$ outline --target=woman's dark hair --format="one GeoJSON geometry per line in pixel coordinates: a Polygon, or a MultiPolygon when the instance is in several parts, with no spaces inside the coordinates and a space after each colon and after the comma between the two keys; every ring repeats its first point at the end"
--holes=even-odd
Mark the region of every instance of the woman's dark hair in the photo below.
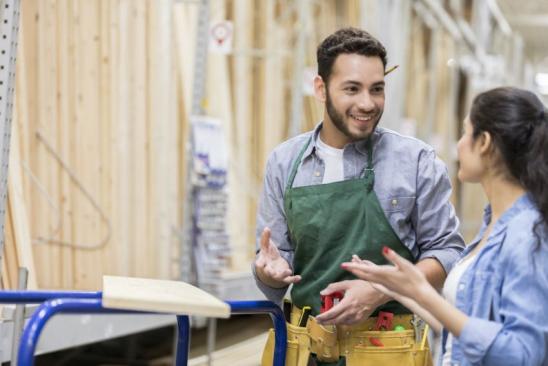
{"type": "Polygon", "coordinates": [[[470,114],[470,120],[473,127],[473,135],[475,139],[484,131],[490,134],[497,149],[511,176],[518,181],[530,193],[540,212],[542,219],[535,223],[534,230],[539,242],[542,234],[548,232],[548,112],[539,98],[533,93],[529,91],[512,87],[500,87],[479,94],[474,100],[470,114]]]}
{"type": "Polygon", "coordinates": [[[318,46],[317,51],[318,73],[327,85],[332,69],[332,67],[337,57],[341,54],[357,54],[370,57],[379,57],[386,69],[387,60],[386,51],[383,45],[375,38],[367,32],[358,28],[348,27],[341,29],[330,35],[318,46]]]}

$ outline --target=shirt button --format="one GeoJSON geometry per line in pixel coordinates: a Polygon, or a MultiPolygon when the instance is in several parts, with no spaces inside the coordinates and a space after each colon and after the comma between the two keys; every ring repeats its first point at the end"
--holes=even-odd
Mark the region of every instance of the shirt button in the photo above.
{"type": "Polygon", "coordinates": [[[397,199],[393,199],[391,202],[392,206],[396,206],[398,203],[397,199]]]}
{"type": "Polygon", "coordinates": [[[460,285],[459,283],[458,290],[461,291],[465,288],[465,286],[462,282],[460,285]]]}
{"type": "Polygon", "coordinates": [[[321,176],[320,175],[320,172],[318,171],[317,171],[313,174],[317,177],[321,176]]]}

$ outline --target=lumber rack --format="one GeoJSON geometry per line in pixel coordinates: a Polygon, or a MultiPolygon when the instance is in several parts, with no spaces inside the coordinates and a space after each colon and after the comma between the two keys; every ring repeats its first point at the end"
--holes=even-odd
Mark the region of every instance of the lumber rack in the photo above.
{"type": "MultiPolygon", "coordinates": [[[[100,313],[105,314],[151,314],[152,312],[128,309],[114,309],[104,307],[102,301],[103,292],[63,291],[0,291],[0,303],[9,304],[32,304],[41,303],[32,316],[25,327],[18,350],[18,366],[32,366],[34,362],[34,353],[40,335],[47,322],[55,315],[59,313],[82,314],[100,313]]],[[[231,315],[238,314],[270,314],[276,333],[274,356],[273,366],[281,366],[285,365],[286,344],[287,340],[285,318],[280,308],[272,302],[263,300],[259,301],[227,301],[231,315]]],[[[189,328],[189,315],[177,315],[178,334],[175,366],[186,366],[188,359],[188,351],[190,335],[189,328]]]]}

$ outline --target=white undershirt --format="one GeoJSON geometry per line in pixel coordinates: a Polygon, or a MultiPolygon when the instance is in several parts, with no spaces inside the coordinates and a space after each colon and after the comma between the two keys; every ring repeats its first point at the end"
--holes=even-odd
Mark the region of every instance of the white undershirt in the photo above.
{"type": "MultiPolygon", "coordinates": [[[[475,253],[474,255],[465,257],[465,258],[455,264],[455,265],[447,277],[442,291],[443,296],[454,306],[456,305],[457,292],[459,289],[459,283],[463,274],[470,265],[475,257],[475,253]]],[[[451,366],[452,345],[453,337],[450,332],[447,339],[445,348],[445,352],[443,356],[442,366],[451,366]]]]}
{"type": "Polygon", "coordinates": [[[330,146],[324,143],[318,135],[317,144],[317,153],[319,157],[324,161],[325,169],[322,183],[325,184],[333,182],[344,181],[344,172],[343,155],[344,149],[338,149],[330,146]]]}

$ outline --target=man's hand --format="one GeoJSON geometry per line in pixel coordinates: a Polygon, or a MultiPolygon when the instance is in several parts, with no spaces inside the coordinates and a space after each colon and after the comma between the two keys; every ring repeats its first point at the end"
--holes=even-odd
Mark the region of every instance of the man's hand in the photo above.
{"type": "Polygon", "coordinates": [[[381,292],[377,290],[368,282],[361,280],[348,280],[330,284],[327,288],[320,292],[321,295],[328,295],[337,292],[343,292],[344,296],[342,300],[332,308],[326,312],[317,316],[316,319],[319,323],[324,324],[350,325],[362,322],[369,317],[377,307],[387,302],[390,298],[381,292]]]}
{"type": "Polygon", "coordinates": [[[289,264],[280,254],[275,243],[270,239],[271,233],[269,228],[264,228],[261,238],[261,246],[255,264],[256,274],[263,283],[271,287],[278,288],[282,288],[287,286],[292,283],[296,283],[301,280],[301,276],[297,275],[293,276],[289,264]]]}

